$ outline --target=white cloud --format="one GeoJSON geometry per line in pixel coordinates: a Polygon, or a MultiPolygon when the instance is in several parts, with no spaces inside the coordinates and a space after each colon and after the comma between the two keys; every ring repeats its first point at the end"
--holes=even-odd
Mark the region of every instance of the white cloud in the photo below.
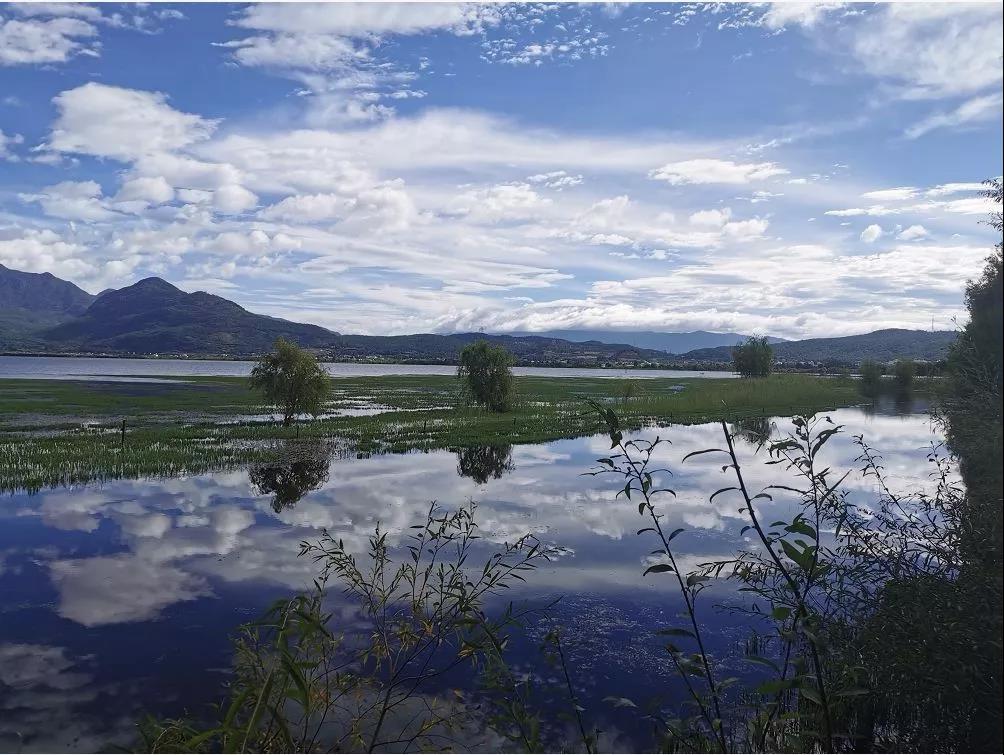
{"type": "Polygon", "coordinates": [[[965,101],[952,110],[939,112],[933,114],[912,125],[905,130],[904,135],[910,139],[916,139],[934,130],[941,128],[949,128],[968,124],[995,120],[1000,122],[1002,110],[1001,106],[1004,99],[1000,93],[995,93],[987,95],[979,96],[965,101]]]}
{"type": "Polygon", "coordinates": [[[0,66],[28,65],[65,62],[72,57],[79,54],[97,55],[98,46],[91,41],[97,34],[96,28],[91,24],[78,18],[65,17],[44,20],[33,18],[25,20],[0,18],[0,66]]]}
{"type": "Polygon", "coordinates": [[[882,227],[876,224],[868,225],[861,233],[860,236],[861,241],[871,244],[880,238],[884,233],[882,227]]]}
{"type": "Polygon", "coordinates": [[[768,228],[769,222],[765,219],[757,218],[746,220],[726,223],[723,227],[725,234],[735,240],[750,240],[761,237],[768,228]]]}
{"type": "Polygon", "coordinates": [[[573,175],[563,170],[559,170],[546,173],[531,175],[526,179],[528,183],[541,185],[546,188],[553,189],[558,191],[579,185],[583,182],[583,177],[581,174],[573,175]]]}
{"type": "Polygon", "coordinates": [[[169,105],[165,94],[123,88],[91,82],[57,95],[53,101],[60,111],[47,144],[49,149],[59,152],[77,153],[128,161],[159,152],[177,149],[210,137],[217,122],[176,110],[169,105]]]}
{"type": "Polygon", "coordinates": [[[5,160],[14,162],[19,161],[19,157],[10,149],[12,145],[18,145],[22,144],[24,140],[22,135],[16,133],[9,135],[0,130],[0,160],[5,160]]]}
{"type": "Polygon", "coordinates": [[[861,197],[873,200],[882,201],[896,201],[909,199],[915,197],[919,191],[914,187],[897,187],[888,189],[878,190],[863,193],[861,197]]]}
{"type": "Polygon", "coordinates": [[[897,214],[899,210],[889,208],[879,205],[875,205],[867,208],[851,208],[836,210],[827,210],[824,214],[829,216],[842,217],[851,217],[867,215],[878,216],[897,214]]]}
{"type": "Polygon", "coordinates": [[[932,197],[948,195],[956,193],[983,191],[987,188],[984,184],[973,182],[959,182],[955,183],[949,183],[940,185],[927,190],[926,195],[932,197]]]}
{"type": "Polygon", "coordinates": [[[715,209],[698,211],[690,215],[689,219],[692,224],[708,226],[720,228],[726,224],[732,215],[731,209],[726,207],[719,210],[715,209]]]}
{"type": "Polygon", "coordinates": [[[704,158],[668,163],[649,173],[650,178],[666,181],[672,185],[697,184],[744,184],[786,174],[787,170],[771,162],[741,164],[726,160],[704,158]]]}
{"type": "Polygon", "coordinates": [[[230,214],[237,214],[252,209],[257,205],[258,197],[252,192],[239,185],[229,184],[220,187],[213,192],[213,205],[219,212],[230,214]]]}
{"type": "Polygon", "coordinates": [[[354,201],[343,196],[332,194],[314,194],[312,195],[300,195],[287,197],[274,205],[264,209],[260,214],[264,219],[303,222],[311,223],[336,220],[345,216],[355,205],[354,201]]]}
{"type": "Polygon", "coordinates": [[[533,217],[539,209],[550,204],[552,200],[541,196],[528,183],[511,183],[495,185],[467,192],[458,197],[454,205],[456,211],[475,219],[493,222],[503,220],[512,220],[533,217]]]}
{"type": "Polygon", "coordinates": [[[72,220],[93,221],[110,220],[120,216],[108,208],[102,198],[102,190],[100,185],[93,181],[66,181],[55,185],[47,186],[39,194],[22,194],[18,196],[25,202],[38,202],[46,215],[72,220]]]}
{"type": "Polygon", "coordinates": [[[116,201],[140,201],[155,205],[173,201],[175,194],[174,189],[163,176],[156,176],[144,177],[140,176],[124,181],[115,197],[116,201]]]}
{"type": "Polygon", "coordinates": [[[761,23],[769,29],[782,29],[788,26],[800,26],[812,28],[832,12],[846,7],[847,3],[839,2],[775,2],[770,4],[768,9],[761,19],[761,23]]]}
{"type": "Polygon", "coordinates": [[[358,2],[333,5],[326,3],[299,3],[294,5],[258,4],[246,8],[242,16],[233,22],[235,26],[266,31],[300,34],[327,34],[351,37],[371,37],[389,34],[407,35],[438,30],[443,30],[462,35],[472,34],[497,21],[497,15],[491,7],[473,3],[425,3],[418,5],[411,3],[372,3],[358,2]]]}
{"type": "Polygon", "coordinates": [[[1002,79],[1001,49],[1004,44],[1004,30],[1001,5],[996,3],[890,3],[878,6],[848,33],[852,52],[867,72],[897,85],[900,96],[911,98],[935,98],[973,94],[991,87],[999,87],[1002,79]]]}
{"type": "Polygon", "coordinates": [[[923,239],[929,236],[929,233],[925,227],[919,224],[915,224],[908,227],[900,232],[897,236],[898,239],[905,241],[910,241],[923,239]]]}

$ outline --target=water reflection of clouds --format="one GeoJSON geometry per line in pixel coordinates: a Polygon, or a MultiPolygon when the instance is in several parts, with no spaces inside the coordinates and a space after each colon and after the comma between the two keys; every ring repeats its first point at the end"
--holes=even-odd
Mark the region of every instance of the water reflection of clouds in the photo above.
{"type": "Polygon", "coordinates": [[[88,656],[76,658],[64,647],[31,643],[0,643],[0,687],[5,693],[0,700],[0,752],[34,751],[64,752],[71,751],[97,752],[111,740],[122,740],[136,724],[127,716],[112,717],[100,724],[94,716],[82,715],[81,707],[93,705],[103,693],[112,691],[96,683],[90,669],[95,659],[88,656]]]}
{"type": "MultiPolygon", "coordinates": [[[[512,449],[512,469],[500,478],[481,482],[457,475],[455,455],[447,452],[417,453],[332,462],[328,479],[289,508],[274,513],[267,495],[257,495],[244,472],[150,481],[123,481],[96,488],[48,491],[24,500],[17,513],[38,516],[50,527],[92,533],[105,522],[118,528],[113,540],[122,552],[86,557],[56,557],[48,567],[60,597],[59,614],[88,626],[151,619],[172,604],[211,594],[213,583],[265,583],[298,589],[308,584],[314,567],[296,556],[299,542],[329,530],[355,551],[362,551],[377,522],[396,544],[435,500],[452,507],[475,498],[486,539],[497,544],[531,531],[576,553],[540,573],[536,583],[554,589],[647,589],[639,574],[650,544],[634,532],[645,525],[634,504],[616,496],[617,479],[581,476],[597,457],[610,453],[608,440],[601,436],[512,449]]],[[[708,454],[680,463],[686,452],[723,444],[719,425],[712,424],[660,430],[674,442],[659,447],[654,463],[674,471],[661,482],[676,490],[677,497],[664,496],[660,505],[667,527],[688,529],[677,543],[687,563],[729,553],[750,542],[738,534],[744,523],[740,501],[726,494],[710,502],[709,493],[732,483],[731,472],[722,470],[723,458],[708,454]]],[[[926,418],[866,417],[852,409],[832,413],[834,421],[847,423],[849,432],[832,440],[824,453],[825,463],[837,470],[858,468],[851,433],[864,432],[870,443],[881,450],[891,481],[912,487],[926,483],[927,470],[917,473],[932,435],[926,418]]],[[[794,479],[779,466],[765,466],[766,452],[740,443],[739,450],[750,489],[794,479]]],[[[864,501],[874,495],[875,483],[853,474],[845,484],[854,499],[864,501]]],[[[782,494],[761,507],[764,518],[790,511],[791,496],[782,494]]],[[[788,420],[777,420],[778,433],[791,429],[788,420]]]]}
{"type": "MultiPolygon", "coordinates": [[[[617,496],[617,479],[583,476],[598,457],[610,455],[609,440],[598,436],[512,449],[506,465],[502,475],[461,476],[456,453],[444,451],[332,461],[326,478],[291,506],[274,510],[274,496],[253,486],[246,470],[181,478],[125,481],[18,496],[0,515],[7,517],[0,580],[20,580],[25,603],[5,607],[13,618],[20,610],[55,612],[64,625],[46,625],[36,645],[0,644],[0,680],[9,688],[0,698],[6,714],[16,704],[25,731],[46,726],[42,706],[83,705],[89,678],[69,651],[72,624],[94,633],[137,622],[159,622],[170,627],[180,611],[199,599],[232,606],[224,627],[208,619],[203,631],[227,636],[239,621],[254,617],[274,595],[309,587],[316,565],[297,556],[299,542],[318,538],[324,528],[361,553],[378,521],[392,544],[400,544],[434,500],[451,509],[471,499],[478,501],[486,551],[529,531],[566,549],[562,557],[540,568],[518,595],[567,595],[565,603],[628,601],[662,611],[673,605],[670,580],[641,576],[654,543],[635,532],[647,524],[634,503],[617,496]],[[12,687],[7,679],[25,679],[48,668],[57,688],[12,687]],[[45,580],[51,590],[32,588],[29,571],[45,580]],[[35,667],[23,658],[35,654],[35,667]]],[[[662,481],[678,493],[660,501],[666,527],[687,529],[675,542],[684,571],[754,545],[739,533],[745,522],[739,499],[723,495],[710,502],[709,493],[733,482],[720,457],[704,456],[680,463],[687,452],[723,444],[718,424],[659,430],[674,442],[659,448],[655,462],[674,471],[662,481]]],[[[935,436],[926,417],[867,417],[859,411],[841,410],[831,415],[849,430],[828,444],[824,462],[835,470],[860,467],[851,434],[861,432],[880,453],[894,488],[930,487],[925,451],[935,436]]],[[[780,466],[766,467],[767,453],[743,442],[737,446],[751,489],[791,480],[780,466]]],[[[852,475],[845,484],[856,503],[875,500],[875,481],[852,475]]],[[[791,496],[761,506],[764,519],[790,512],[791,496]]],[[[343,629],[359,621],[346,605],[333,605],[343,629]]],[[[68,720],[65,730],[92,742],[87,724],[68,720]]],[[[791,422],[777,419],[776,433],[788,431],[791,422]]]]}

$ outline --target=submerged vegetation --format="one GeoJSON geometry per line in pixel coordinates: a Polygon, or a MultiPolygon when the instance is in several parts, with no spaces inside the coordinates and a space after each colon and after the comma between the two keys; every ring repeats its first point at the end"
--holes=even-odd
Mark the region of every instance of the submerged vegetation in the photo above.
{"type": "MultiPolygon", "coordinates": [[[[241,465],[282,463],[290,439],[327,439],[333,453],[358,454],[542,442],[600,432],[603,426],[584,404],[589,399],[607,401],[618,383],[604,378],[514,377],[518,398],[507,413],[490,412],[468,404],[451,376],[397,376],[332,379],[332,395],[319,419],[284,426],[273,421],[271,408],[249,390],[244,378],[190,378],[147,383],[0,379],[0,490],[29,489],[125,477],[189,474],[241,465]]],[[[687,423],[818,411],[857,404],[861,400],[854,386],[838,379],[787,374],[756,381],[725,379],[638,379],[617,399],[618,411],[627,427],[638,428],[652,424],[687,423]]]]}

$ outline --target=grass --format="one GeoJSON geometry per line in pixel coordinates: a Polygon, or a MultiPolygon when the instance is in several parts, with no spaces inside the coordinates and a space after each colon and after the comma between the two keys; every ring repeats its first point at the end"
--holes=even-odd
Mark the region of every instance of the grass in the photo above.
{"type": "Polygon", "coordinates": [[[119,478],[192,474],[276,459],[285,440],[293,438],[334,438],[346,453],[401,452],[478,445],[537,443],[601,432],[601,423],[586,407],[587,399],[616,402],[625,427],[697,423],[721,419],[814,412],[861,403],[856,384],[844,379],[785,374],[759,380],[711,379],[649,379],[628,381],[600,378],[517,377],[519,400],[512,413],[494,414],[465,405],[458,399],[456,379],[448,376],[395,376],[335,379],[329,411],[367,410],[381,413],[350,416],[333,414],[285,428],[273,421],[254,420],[254,416],[269,412],[241,378],[188,378],[147,383],[0,379],[0,491],[40,488],[119,478]],[[127,422],[124,440],[119,430],[122,419],[127,422]]]}

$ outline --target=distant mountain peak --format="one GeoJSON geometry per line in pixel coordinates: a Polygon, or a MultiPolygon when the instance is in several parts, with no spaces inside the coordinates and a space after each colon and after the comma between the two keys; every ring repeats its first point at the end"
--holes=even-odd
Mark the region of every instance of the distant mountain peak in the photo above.
{"type": "Polygon", "coordinates": [[[183,293],[180,289],[167,281],[159,277],[151,276],[140,280],[130,286],[118,290],[123,291],[130,289],[135,290],[158,290],[183,293]]]}

